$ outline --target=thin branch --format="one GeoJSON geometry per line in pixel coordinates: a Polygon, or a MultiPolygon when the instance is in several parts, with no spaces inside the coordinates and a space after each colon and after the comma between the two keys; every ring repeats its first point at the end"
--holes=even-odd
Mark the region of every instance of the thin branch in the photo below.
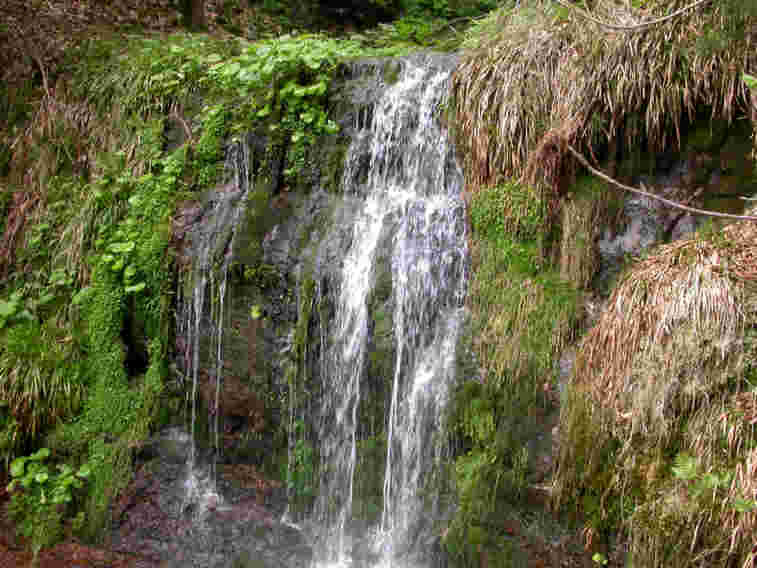
{"type": "Polygon", "coordinates": [[[712,0],[697,0],[691,4],[684,7],[668,15],[645,22],[633,25],[620,25],[604,22],[596,18],[586,11],[578,7],[563,0],[554,0],[559,4],[564,7],[574,10],[583,17],[605,28],[617,31],[634,31],[662,23],[672,19],[684,13],[712,0]]]}
{"type": "Polygon", "coordinates": [[[662,197],[646,191],[623,184],[597,169],[591,166],[584,156],[576,150],[571,145],[567,145],[567,149],[575,156],[577,160],[593,174],[600,178],[617,187],[626,191],[652,199],[659,201],[671,207],[700,215],[712,217],[740,220],[757,221],[757,216],[728,214],[691,207],[682,204],[662,197]]]}

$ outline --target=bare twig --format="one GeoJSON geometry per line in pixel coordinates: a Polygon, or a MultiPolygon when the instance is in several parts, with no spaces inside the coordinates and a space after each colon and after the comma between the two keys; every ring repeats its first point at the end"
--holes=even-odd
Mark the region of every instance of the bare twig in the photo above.
{"type": "Polygon", "coordinates": [[[635,31],[659,24],[672,19],[684,13],[712,0],[698,0],[668,15],[645,22],[633,25],[620,25],[604,22],[596,18],[586,11],[575,5],[569,3],[564,0],[554,0],[559,4],[564,7],[574,10],[583,17],[601,26],[611,30],[620,31],[635,31]]]}
{"type": "Polygon", "coordinates": [[[659,201],[671,207],[704,216],[741,220],[757,221],[757,216],[731,214],[718,212],[691,207],[679,203],[640,189],[625,185],[597,169],[591,166],[584,156],[576,150],[571,145],[567,145],[567,149],[575,156],[577,160],[593,174],[600,178],[617,187],[626,191],[652,199],[659,201]]]}
{"type": "MultiPolygon", "coordinates": [[[[664,234],[666,238],[671,236],[673,230],[678,223],[688,212],[684,210],[681,210],[668,222],[664,230],[664,234]]],[[[690,196],[682,202],[682,205],[688,206],[704,192],[705,188],[704,186],[697,188],[696,192],[690,196]]],[[[642,188],[644,187],[642,184],[642,188]]]]}

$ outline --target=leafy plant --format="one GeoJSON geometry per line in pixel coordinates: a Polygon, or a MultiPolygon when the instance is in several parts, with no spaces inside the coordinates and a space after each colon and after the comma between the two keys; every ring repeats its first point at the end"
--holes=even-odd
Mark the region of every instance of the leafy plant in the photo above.
{"type": "MultiPolygon", "coordinates": [[[[70,505],[90,474],[90,468],[86,463],[77,470],[66,464],[57,464],[54,469],[48,466],[45,462],[50,455],[49,448],[42,448],[33,454],[15,459],[11,464],[10,471],[12,480],[6,487],[11,496],[8,506],[9,515],[16,523],[18,532],[28,540],[35,558],[43,547],[50,546],[62,537],[63,527],[63,516],[66,506],[70,505]]],[[[80,515],[77,520],[80,524],[82,519],[80,515]]]]}
{"type": "Polygon", "coordinates": [[[31,313],[24,308],[24,304],[22,303],[23,295],[21,291],[14,291],[7,300],[0,299],[0,330],[10,324],[24,320],[28,320],[32,318],[31,313]]]}
{"type": "Polygon", "coordinates": [[[729,507],[740,513],[747,513],[757,509],[757,501],[748,499],[736,498],[732,499],[726,495],[733,478],[733,472],[727,470],[704,472],[700,471],[697,459],[689,454],[680,452],[675,458],[671,469],[674,477],[686,484],[691,496],[695,499],[708,502],[712,504],[716,504],[723,500],[730,502],[729,507]]]}
{"type": "Polygon", "coordinates": [[[753,91],[757,91],[757,77],[755,77],[746,73],[743,73],[742,77],[744,81],[748,88],[752,89],[753,91]]]}
{"type": "Polygon", "coordinates": [[[296,442],[292,450],[289,463],[287,467],[286,478],[287,487],[291,495],[298,499],[308,499],[313,497],[315,493],[314,481],[315,479],[315,451],[312,444],[304,438],[305,426],[304,421],[300,420],[295,423],[295,430],[296,442]]]}

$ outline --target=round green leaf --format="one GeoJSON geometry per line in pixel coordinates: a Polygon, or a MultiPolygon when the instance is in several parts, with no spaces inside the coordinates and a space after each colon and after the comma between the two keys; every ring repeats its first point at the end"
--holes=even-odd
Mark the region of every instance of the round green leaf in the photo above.
{"type": "Polygon", "coordinates": [[[10,471],[12,477],[21,477],[24,473],[25,467],[25,463],[27,459],[26,457],[16,458],[11,464],[10,471]]]}
{"type": "Polygon", "coordinates": [[[146,285],[146,283],[144,282],[140,282],[134,285],[128,286],[124,289],[127,294],[142,292],[141,291],[145,289],[146,285]]]}
{"type": "Polygon", "coordinates": [[[121,242],[113,243],[108,246],[108,250],[114,253],[128,253],[135,249],[135,244],[132,240],[127,242],[121,242]]]}
{"type": "Polygon", "coordinates": [[[29,457],[30,460],[37,461],[42,461],[46,459],[50,456],[50,450],[47,448],[41,448],[36,452],[29,457]]]}

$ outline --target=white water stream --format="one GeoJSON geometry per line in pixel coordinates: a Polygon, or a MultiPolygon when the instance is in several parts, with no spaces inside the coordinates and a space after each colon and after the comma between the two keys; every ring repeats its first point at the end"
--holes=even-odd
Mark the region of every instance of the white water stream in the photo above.
{"type": "Polygon", "coordinates": [[[439,117],[447,93],[450,70],[433,65],[433,61],[405,60],[397,83],[387,88],[372,114],[372,120],[353,139],[346,160],[343,189],[346,194],[366,197],[354,220],[351,242],[343,262],[330,344],[324,351],[327,361],[323,392],[322,418],[317,437],[320,443],[321,481],[313,521],[320,529],[316,544],[316,566],[352,566],[357,535],[351,527],[355,471],[357,462],[357,419],[370,335],[369,297],[376,284],[377,259],[389,256],[391,264],[394,339],[396,356],[393,376],[383,378],[392,383],[386,427],[387,439],[381,523],[370,531],[375,564],[382,566],[422,566],[426,562],[418,557],[419,545],[433,534],[432,520],[440,513],[434,489],[445,454],[443,414],[455,376],[456,350],[464,316],[463,303],[467,279],[467,244],[462,197],[462,176],[446,131],[440,126],[439,117]],[[368,154],[368,179],[361,172],[368,154]]]}

